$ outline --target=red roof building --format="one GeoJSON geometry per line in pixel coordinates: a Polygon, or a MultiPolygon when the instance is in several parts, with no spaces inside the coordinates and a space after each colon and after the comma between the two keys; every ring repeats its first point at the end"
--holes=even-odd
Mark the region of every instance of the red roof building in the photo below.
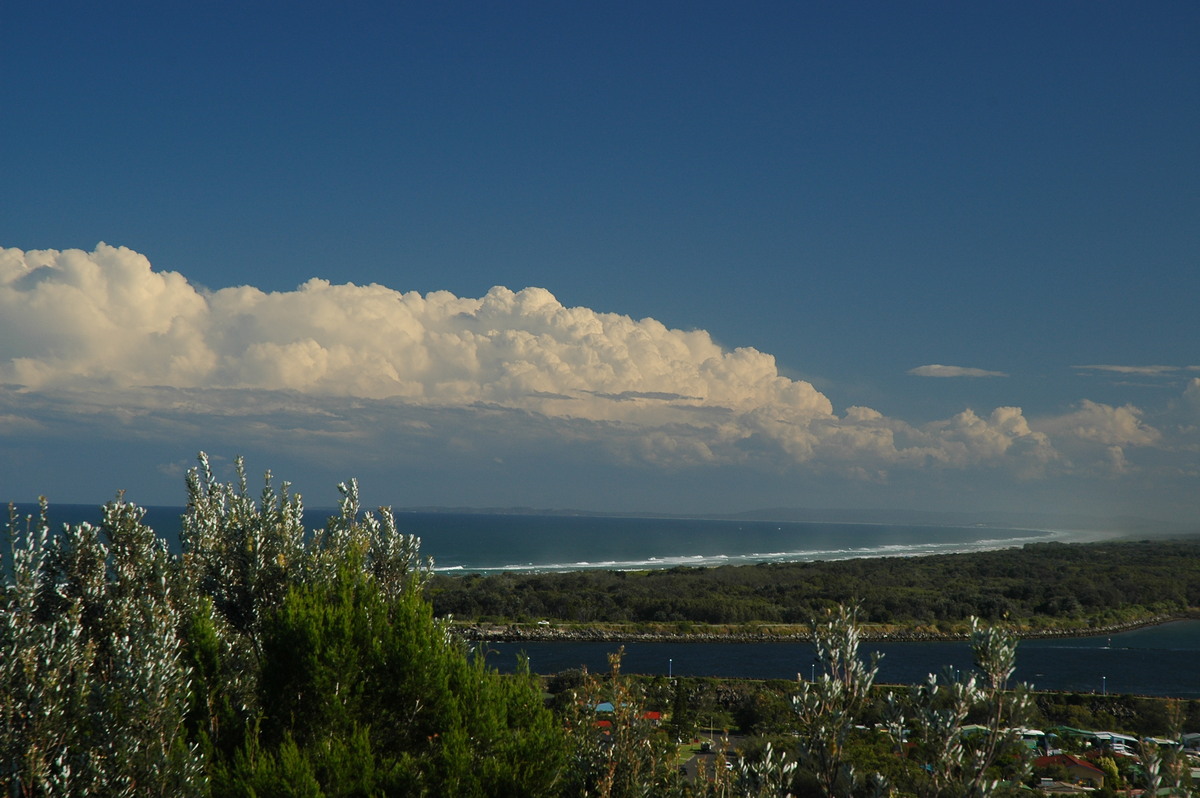
{"type": "Polygon", "coordinates": [[[1074,780],[1088,784],[1098,789],[1103,787],[1104,771],[1087,761],[1066,753],[1036,758],[1033,764],[1035,768],[1046,768],[1056,766],[1063,766],[1074,780]]]}

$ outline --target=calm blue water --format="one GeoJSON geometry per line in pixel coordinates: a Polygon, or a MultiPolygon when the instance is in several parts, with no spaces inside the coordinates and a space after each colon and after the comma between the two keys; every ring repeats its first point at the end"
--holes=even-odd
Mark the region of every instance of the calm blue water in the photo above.
{"type": "MultiPolygon", "coordinates": [[[[1187,620],[1107,636],[1023,641],[1019,644],[1015,680],[1045,690],[1122,693],[1200,699],[1200,621],[1187,620]]],[[[809,643],[696,643],[626,643],[622,671],[632,673],[755,678],[795,679],[821,673],[809,643]]],[[[883,653],[878,679],[881,683],[912,684],[924,681],[929,673],[941,673],[947,666],[966,671],[973,667],[972,655],[966,642],[924,642],[920,643],[865,643],[860,650],[864,655],[876,651],[883,653]]],[[[552,673],[583,666],[594,672],[607,672],[607,655],[620,645],[611,643],[524,642],[487,644],[488,662],[502,670],[512,670],[521,651],[527,654],[534,672],[552,673]]]]}

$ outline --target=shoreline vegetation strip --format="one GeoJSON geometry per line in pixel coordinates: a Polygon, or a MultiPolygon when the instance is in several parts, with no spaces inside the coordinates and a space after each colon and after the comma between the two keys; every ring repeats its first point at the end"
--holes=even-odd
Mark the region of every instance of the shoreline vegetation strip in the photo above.
{"type": "MultiPolygon", "coordinates": [[[[517,624],[483,624],[457,621],[452,627],[464,639],[475,642],[519,642],[526,641],[549,642],[712,642],[735,643],[808,642],[812,637],[807,625],[771,624],[756,628],[714,626],[707,628],[694,628],[684,631],[665,628],[646,630],[643,624],[598,624],[594,625],[521,623],[517,624]]],[[[1200,608],[1184,613],[1152,616],[1104,625],[1029,629],[1013,623],[1010,628],[1019,639],[1041,639],[1091,637],[1115,634],[1177,621],[1200,619],[1200,608]]],[[[955,642],[970,639],[967,631],[940,632],[911,627],[872,628],[867,624],[860,629],[863,642],[955,642]]]]}
{"type": "Polygon", "coordinates": [[[885,642],[959,641],[967,638],[969,617],[1000,625],[1019,638],[1099,637],[1185,618],[1200,619],[1200,537],[1183,540],[1076,544],[1046,543],[1001,551],[916,558],[868,558],[830,563],[815,562],[658,571],[432,577],[429,590],[437,616],[453,619],[459,635],[477,641],[644,641],[781,642],[809,639],[808,618],[820,618],[830,602],[857,602],[861,608],[861,640],[885,642]]]}

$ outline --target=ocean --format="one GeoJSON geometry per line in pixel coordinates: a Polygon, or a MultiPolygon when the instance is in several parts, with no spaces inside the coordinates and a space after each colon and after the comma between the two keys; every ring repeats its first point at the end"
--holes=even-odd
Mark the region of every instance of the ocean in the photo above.
{"type": "MultiPolygon", "coordinates": [[[[757,521],[621,516],[503,514],[399,511],[395,514],[400,531],[421,537],[421,554],[432,558],[437,572],[490,573],[509,571],[570,571],[596,568],[630,570],[692,566],[738,565],[765,562],[825,560],[888,556],[909,556],[980,551],[1015,547],[1034,542],[1080,542],[1113,538],[1105,532],[940,526],[757,521]]],[[[177,550],[182,507],[149,507],[145,520],[177,550]]],[[[100,508],[86,505],[50,505],[51,525],[99,520],[100,508]]],[[[305,512],[308,527],[321,527],[334,510],[311,509],[305,512]]],[[[18,505],[21,514],[36,512],[36,506],[18,505]]]]}
{"type": "Polygon", "coordinates": [[[907,556],[997,549],[1055,540],[1094,540],[1109,536],[1097,533],[967,527],[722,520],[669,517],[636,517],[454,514],[448,513],[403,513],[397,515],[401,528],[422,538],[422,552],[433,557],[436,569],[443,572],[570,571],[598,568],[628,570],[696,566],[738,565],[780,561],[832,560],[860,557],[907,556]]]}

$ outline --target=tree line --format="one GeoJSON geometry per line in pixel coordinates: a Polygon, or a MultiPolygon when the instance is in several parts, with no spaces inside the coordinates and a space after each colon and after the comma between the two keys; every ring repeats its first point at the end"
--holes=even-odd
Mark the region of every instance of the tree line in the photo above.
{"type": "Polygon", "coordinates": [[[1034,628],[1100,626],[1148,616],[1178,614],[1200,606],[1200,540],[1196,539],[1127,541],[1079,544],[1033,543],[1015,549],[909,558],[881,558],[655,570],[632,572],[597,570],[569,572],[453,576],[437,574],[427,588],[436,613],[466,620],[505,622],[547,619],[571,623],[802,624],[841,604],[858,603],[863,623],[914,626],[960,627],[968,618],[1014,622],[1034,628]]]}

